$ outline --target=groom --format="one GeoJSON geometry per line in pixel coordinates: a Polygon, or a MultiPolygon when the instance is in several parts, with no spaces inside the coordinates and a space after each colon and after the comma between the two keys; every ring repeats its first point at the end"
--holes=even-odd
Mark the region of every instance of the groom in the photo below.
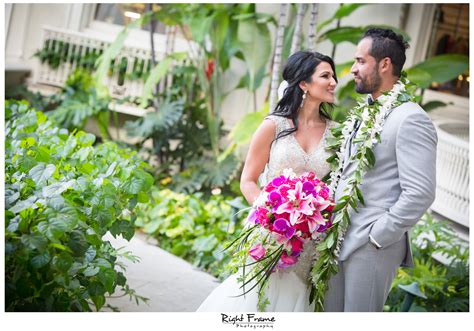
{"type": "MultiPolygon", "coordinates": [[[[437,135],[430,118],[420,106],[412,102],[406,102],[392,109],[385,121],[381,135],[381,142],[376,144],[373,150],[375,157],[375,166],[365,173],[360,186],[366,204],[357,206],[358,212],[350,211],[350,225],[345,235],[339,257],[338,272],[330,281],[325,300],[325,311],[370,312],[382,311],[389,292],[391,284],[399,266],[413,266],[408,232],[431,205],[435,196],[436,153],[437,135]]],[[[400,77],[402,68],[406,60],[405,51],[408,45],[400,35],[395,34],[392,30],[375,28],[367,30],[358,44],[351,72],[354,77],[357,93],[370,94],[368,101],[370,105],[385,92],[390,91],[400,77]]],[[[345,162],[335,195],[336,203],[341,198],[348,179],[355,171],[353,163],[345,162]]],[[[347,139],[345,160],[357,151],[357,144],[347,139]]]]}

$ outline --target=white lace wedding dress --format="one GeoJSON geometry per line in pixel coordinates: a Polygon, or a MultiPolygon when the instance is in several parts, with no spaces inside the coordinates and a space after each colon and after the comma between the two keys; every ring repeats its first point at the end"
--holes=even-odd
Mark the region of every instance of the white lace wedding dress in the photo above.
{"type": "MultiPolygon", "coordinates": [[[[317,254],[314,241],[308,241],[305,245],[298,262],[293,266],[283,269],[279,269],[271,274],[264,296],[269,300],[270,304],[265,307],[267,312],[296,312],[313,311],[313,305],[309,305],[310,283],[310,271],[317,254]]],[[[332,121],[327,121],[326,128],[319,144],[313,151],[306,153],[299,144],[293,134],[280,138],[272,144],[269,161],[260,177],[260,184],[265,185],[270,180],[280,175],[285,168],[292,168],[296,174],[300,175],[308,171],[313,171],[319,179],[323,177],[331,170],[326,160],[330,155],[325,149],[328,132],[336,123],[332,121]]],[[[238,273],[229,277],[215,289],[211,293],[199,307],[197,312],[231,312],[258,311],[258,300],[257,287],[250,292],[242,296],[241,284],[237,281],[238,273]]],[[[273,115],[266,116],[276,124],[276,135],[280,132],[291,127],[289,119],[273,115]]],[[[250,289],[252,285],[246,285],[246,289],[250,289]]]]}

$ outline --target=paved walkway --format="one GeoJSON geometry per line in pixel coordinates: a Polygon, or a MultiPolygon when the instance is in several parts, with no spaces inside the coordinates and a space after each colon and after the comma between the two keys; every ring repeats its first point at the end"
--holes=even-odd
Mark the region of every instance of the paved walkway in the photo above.
{"type": "MultiPolygon", "coordinates": [[[[121,260],[127,266],[126,277],[130,288],[135,290],[138,295],[149,298],[148,304],[142,302],[138,305],[129,296],[117,298],[108,298],[107,303],[118,308],[123,312],[194,312],[207,296],[219,283],[217,279],[210,275],[197,269],[189,263],[161,249],[147,240],[146,235],[137,232],[132,240],[128,242],[120,237],[116,239],[111,236],[106,237],[116,249],[125,245],[125,251],[131,251],[133,255],[140,256],[140,262],[134,263],[125,259],[121,260]]],[[[115,293],[115,297],[123,293],[115,293]]]]}

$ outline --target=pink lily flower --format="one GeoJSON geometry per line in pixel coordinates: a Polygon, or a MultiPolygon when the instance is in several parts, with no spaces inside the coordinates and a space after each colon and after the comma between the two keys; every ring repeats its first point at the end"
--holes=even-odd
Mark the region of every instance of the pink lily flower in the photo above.
{"type": "Polygon", "coordinates": [[[330,201],[325,199],[319,195],[313,197],[312,201],[315,208],[320,211],[325,210],[331,203],[330,201]]]}
{"type": "Polygon", "coordinates": [[[289,220],[291,225],[294,225],[302,221],[299,219],[301,215],[313,215],[313,209],[311,196],[307,196],[302,190],[302,186],[303,186],[301,182],[297,182],[294,190],[288,190],[288,201],[284,203],[279,206],[276,212],[278,214],[287,213],[291,216],[289,220]]]}
{"type": "Polygon", "coordinates": [[[265,248],[260,244],[258,244],[249,249],[249,254],[255,261],[259,260],[263,258],[266,252],[265,248]]]}
{"type": "Polygon", "coordinates": [[[323,218],[321,213],[320,210],[316,209],[313,214],[314,215],[306,216],[305,220],[306,218],[308,225],[308,226],[310,233],[314,233],[320,226],[320,225],[324,225],[326,222],[327,221],[323,218]]]}

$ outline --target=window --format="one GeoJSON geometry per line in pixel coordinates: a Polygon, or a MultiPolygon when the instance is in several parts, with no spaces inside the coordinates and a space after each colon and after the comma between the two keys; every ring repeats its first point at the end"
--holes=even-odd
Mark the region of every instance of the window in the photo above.
{"type": "MultiPolygon", "coordinates": [[[[144,13],[148,11],[148,4],[140,3],[102,3],[97,5],[94,17],[95,20],[100,21],[111,24],[119,25],[123,26],[141,17],[144,13]]],[[[159,22],[158,21],[154,32],[165,34],[165,25],[159,22]]],[[[141,29],[149,31],[151,26],[148,24],[144,26],[141,29]]],[[[160,6],[159,4],[152,4],[154,10],[159,10],[160,6]]]]}
{"type": "MultiPolygon", "coordinates": [[[[428,50],[428,57],[444,54],[460,54],[469,55],[469,4],[438,4],[435,12],[433,29],[430,44],[428,50]]],[[[442,84],[433,84],[430,89],[442,92],[454,94],[467,97],[469,96],[469,71],[450,81],[442,84]]]]}

